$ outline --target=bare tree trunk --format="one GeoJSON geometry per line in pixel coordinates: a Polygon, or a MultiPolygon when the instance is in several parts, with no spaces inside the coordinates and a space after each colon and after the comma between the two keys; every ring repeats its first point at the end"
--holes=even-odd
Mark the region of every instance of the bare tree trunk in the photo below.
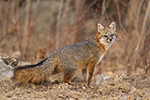
{"type": "Polygon", "coordinates": [[[56,44],[56,48],[59,48],[60,45],[59,44],[60,38],[59,40],[60,36],[60,34],[61,30],[60,32],[61,26],[61,20],[62,10],[64,2],[64,0],[61,0],[61,3],[60,3],[57,17],[57,21],[56,32],[56,39],[55,37],[56,44]]]}
{"type": "Polygon", "coordinates": [[[27,55],[28,49],[30,38],[30,10],[31,0],[27,0],[26,3],[27,4],[26,7],[26,16],[25,21],[24,34],[24,41],[23,41],[25,44],[26,45],[24,49],[25,53],[24,51],[24,57],[28,56],[27,55]]]}

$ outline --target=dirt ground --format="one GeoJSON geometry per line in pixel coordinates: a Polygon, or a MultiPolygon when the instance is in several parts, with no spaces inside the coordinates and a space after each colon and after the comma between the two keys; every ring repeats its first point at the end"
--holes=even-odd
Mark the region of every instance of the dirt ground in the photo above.
{"type": "Polygon", "coordinates": [[[87,88],[86,86],[86,82],[81,78],[73,78],[71,82],[75,85],[73,86],[66,84],[61,83],[59,79],[60,78],[61,80],[61,75],[57,75],[52,77],[55,79],[53,80],[52,78],[50,83],[44,83],[40,85],[35,85],[31,84],[25,85],[20,85],[16,84],[13,80],[9,79],[5,80],[0,80],[0,100],[30,100],[28,99],[35,100],[33,99],[40,100],[92,100],[109,100],[107,99],[113,100],[111,99],[120,100],[149,100],[150,98],[150,77],[147,76],[144,80],[142,75],[140,75],[136,74],[128,76],[124,74],[118,74],[120,75],[112,74],[110,75],[106,73],[107,74],[103,73],[104,74],[94,76],[92,81],[91,84],[91,88],[87,88]],[[54,78],[57,77],[58,81],[55,80],[56,78],[54,78]]]}

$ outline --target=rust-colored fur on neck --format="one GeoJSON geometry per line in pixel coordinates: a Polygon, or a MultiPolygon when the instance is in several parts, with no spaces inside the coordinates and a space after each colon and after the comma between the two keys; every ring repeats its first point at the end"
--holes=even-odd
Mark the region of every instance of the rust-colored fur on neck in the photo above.
{"type": "Polygon", "coordinates": [[[101,43],[99,39],[101,38],[101,33],[99,31],[94,38],[94,40],[95,40],[102,51],[104,54],[106,51],[106,46],[105,45],[101,43]]]}

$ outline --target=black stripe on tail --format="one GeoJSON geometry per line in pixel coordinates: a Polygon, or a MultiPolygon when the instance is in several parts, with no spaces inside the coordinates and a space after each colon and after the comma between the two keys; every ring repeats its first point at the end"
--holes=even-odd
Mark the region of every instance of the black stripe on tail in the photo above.
{"type": "Polygon", "coordinates": [[[48,58],[45,58],[45,59],[36,64],[30,65],[20,66],[15,69],[15,71],[18,70],[23,69],[30,68],[42,65],[48,58]]]}

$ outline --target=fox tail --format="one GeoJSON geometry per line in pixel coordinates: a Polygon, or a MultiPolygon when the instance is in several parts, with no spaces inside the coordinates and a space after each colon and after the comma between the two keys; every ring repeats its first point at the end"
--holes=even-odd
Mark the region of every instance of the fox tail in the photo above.
{"type": "Polygon", "coordinates": [[[49,77],[50,73],[54,72],[53,71],[53,68],[45,67],[47,64],[46,62],[46,64],[45,63],[45,62],[47,59],[46,57],[45,59],[38,63],[33,65],[18,66],[17,68],[11,67],[13,66],[7,65],[1,58],[0,61],[0,79],[7,79],[11,78],[17,82],[17,83],[21,84],[25,84],[29,83],[38,84],[44,82],[49,81],[49,77]],[[43,65],[44,63],[46,65],[44,65],[43,65]]]}
{"type": "Polygon", "coordinates": [[[42,65],[46,63],[47,64],[45,61],[48,59],[46,57],[45,59],[38,63],[33,65],[28,65],[19,67],[14,70],[14,75],[12,79],[13,79],[18,83],[24,84],[31,83],[36,84],[40,84],[40,83],[49,81],[49,76],[52,71],[53,73],[53,69],[50,68],[45,65],[42,65]]]}

